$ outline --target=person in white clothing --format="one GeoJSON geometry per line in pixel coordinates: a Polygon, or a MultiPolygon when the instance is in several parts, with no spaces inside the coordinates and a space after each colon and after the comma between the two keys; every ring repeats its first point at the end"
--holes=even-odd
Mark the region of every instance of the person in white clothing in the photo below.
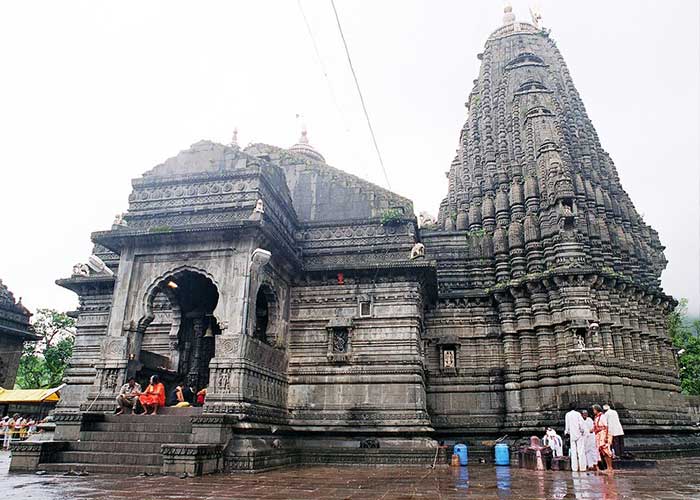
{"type": "Polygon", "coordinates": [[[575,403],[570,404],[570,410],[565,417],[565,434],[569,435],[570,439],[570,449],[571,469],[575,472],[585,472],[587,468],[585,449],[585,436],[586,430],[584,421],[580,413],[576,409],[575,403]]]}
{"type": "Polygon", "coordinates": [[[584,424],[586,429],[586,433],[584,438],[584,442],[587,465],[589,470],[598,470],[598,463],[601,459],[596,441],[594,429],[594,424],[593,420],[589,415],[587,410],[582,410],[582,416],[584,420],[584,424]]]}
{"type": "Polygon", "coordinates": [[[557,434],[555,430],[551,428],[547,428],[546,433],[542,441],[544,446],[548,446],[552,451],[552,456],[555,458],[563,456],[563,443],[561,437],[557,434]]]}
{"type": "Polygon", "coordinates": [[[612,436],[612,447],[614,455],[614,458],[622,458],[624,453],[624,433],[617,410],[616,412],[608,403],[602,406],[607,420],[609,434],[610,433],[612,436]]]}

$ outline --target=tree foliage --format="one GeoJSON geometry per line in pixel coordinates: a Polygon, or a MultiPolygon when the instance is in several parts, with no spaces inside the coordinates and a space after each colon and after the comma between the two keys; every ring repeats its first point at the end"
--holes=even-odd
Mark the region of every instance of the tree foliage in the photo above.
{"type": "Polygon", "coordinates": [[[678,363],[682,390],[685,394],[694,395],[700,395],[700,320],[688,321],[687,316],[687,299],[682,299],[677,307],[668,317],[667,324],[669,334],[678,353],[678,363]]]}
{"type": "Polygon", "coordinates": [[[23,389],[44,388],[56,387],[62,383],[63,373],[73,350],[75,334],[74,329],[75,321],[64,313],[51,309],[39,309],[34,316],[33,327],[35,332],[42,338],[35,343],[26,343],[17,374],[16,387],[23,389]]]}

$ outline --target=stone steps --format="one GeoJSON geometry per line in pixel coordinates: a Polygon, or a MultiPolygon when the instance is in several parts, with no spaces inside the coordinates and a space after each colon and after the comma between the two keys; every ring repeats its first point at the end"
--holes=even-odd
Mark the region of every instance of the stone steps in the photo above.
{"type": "Polygon", "coordinates": [[[191,426],[189,422],[183,423],[153,422],[147,423],[142,421],[140,422],[88,422],[83,425],[83,430],[91,432],[99,431],[106,432],[115,432],[120,433],[127,432],[150,433],[178,433],[191,432],[191,426]]]}
{"type": "Polygon", "coordinates": [[[161,475],[161,466],[135,465],[124,465],[116,466],[112,464],[78,463],[72,462],[65,462],[61,463],[40,463],[38,469],[50,472],[84,471],[89,473],[110,474],[117,474],[132,475],[136,476],[144,472],[153,475],[161,475]]]}
{"type": "Polygon", "coordinates": [[[79,441],[77,442],[70,442],[69,447],[69,451],[93,452],[122,453],[160,453],[161,443],[138,443],[126,442],[104,441],[79,441]]]}
{"type": "Polygon", "coordinates": [[[94,431],[81,431],[81,441],[96,441],[111,442],[134,443],[189,443],[191,435],[189,432],[185,433],[181,432],[162,433],[142,432],[116,432],[94,431]]]}
{"type": "Polygon", "coordinates": [[[79,441],[68,443],[68,449],[55,454],[49,463],[40,463],[38,467],[49,472],[86,471],[92,473],[116,473],[128,475],[136,475],[146,472],[150,474],[160,474],[163,463],[161,452],[161,444],[190,444],[192,427],[190,419],[194,412],[181,413],[177,412],[154,416],[126,415],[98,415],[83,422],[79,441]]]}
{"type": "Polygon", "coordinates": [[[64,451],[56,454],[55,462],[66,463],[101,464],[121,467],[123,465],[137,465],[156,466],[160,467],[162,464],[162,459],[160,453],[123,453],[105,452],[83,451],[64,451]]]}

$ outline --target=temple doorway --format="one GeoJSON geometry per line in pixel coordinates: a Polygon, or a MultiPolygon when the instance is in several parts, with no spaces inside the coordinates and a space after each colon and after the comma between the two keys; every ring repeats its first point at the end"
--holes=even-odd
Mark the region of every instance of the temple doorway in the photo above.
{"type": "Polygon", "coordinates": [[[215,353],[215,339],[220,333],[220,328],[213,314],[219,299],[217,288],[209,278],[200,273],[188,270],[182,270],[167,277],[158,285],[152,301],[152,308],[154,319],[145,329],[140,354],[140,369],[137,374],[138,381],[146,381],[150,375],[156,374],[160,376],[169,392],[178,383],[185,382],[197,391],[209,385],[209,363],[215,353]],[[167,338],[167,344],[163,345],[167,338]]]}

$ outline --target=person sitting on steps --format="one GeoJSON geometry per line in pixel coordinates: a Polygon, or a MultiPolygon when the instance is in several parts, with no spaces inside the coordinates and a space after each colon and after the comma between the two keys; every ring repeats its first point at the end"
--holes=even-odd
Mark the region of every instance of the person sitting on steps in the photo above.
{"type": "Polygon", "coordinates": [[[143,406],[145,415],[156,415],[159,407],[165,406],[165,387],[160,381],[158,375],[154,375],[150,378],[150,382],[144,393],[140,393],[139,400],[140,404],[143,406]]]}
{"type": "Polygon", "coordinates": [[[131,409],[132,414],[136,413],[138,401],[138,396],[141,392],[141,386],[136,381],[134,377],[130,377],[127,382],[127,383],[122,386],[116,400],[118,407],[116,414],[119,415],[123,414],[127,409],[131,409]]]}

